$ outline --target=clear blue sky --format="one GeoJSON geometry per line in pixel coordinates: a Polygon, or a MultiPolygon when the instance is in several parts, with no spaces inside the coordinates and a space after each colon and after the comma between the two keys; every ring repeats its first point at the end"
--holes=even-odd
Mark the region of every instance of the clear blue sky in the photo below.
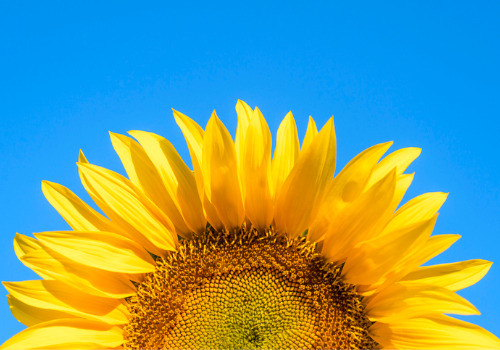
{"type": "MultiPolygon", "coordinates": [[[[274,134],[282,117],[291,109],[303,136],[309,114],[321,125],[334,114],[338,140],[338,170],[359,151],[378,142],[394,140],[394,147],[417,146],[423,148],[422,155],[409,170],[417,173],[406,199],[427,191],[450,191],[434,233],[460,233],[463,237],[435,262],[483,258],[496,262],[487,276],[479,283],[461,293],[478,307],[483,316],[466,318],[500,335],[498,291],[500,287],[500,215],[499,161],[500,1],[330,1],[306,3],[302,1],[251,2],[225,1],[176,2],[89,1],[1,1],[0,8],[0,210],[2,221],[0,236],[0,280],[14,281],[37,277],[16,260],[12,246],[13,235],[69,228],[43,197],[39,183],[44,179],[64,184],[87,200],[74,165],[81,147],[91,162],[124,172],[109,142],[108,130],[121,133],[134,129],[158,132],[172,141],[187,160],[187,149],[169,111],[173,107],[205,124],[214,108],[233,133],[235,125],[234,106],[238,98],[262,109],[274,134]]],[[[0,298],[0,344],[23,327],[10,314],[5,297],[0,298]]]]}

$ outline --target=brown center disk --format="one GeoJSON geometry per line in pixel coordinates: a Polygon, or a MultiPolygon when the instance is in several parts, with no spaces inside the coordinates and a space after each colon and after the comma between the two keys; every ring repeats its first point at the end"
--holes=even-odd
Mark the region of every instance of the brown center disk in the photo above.
{"type": "Polygon", "coordinates": [[[376,349],[379,345],[371,339],[367,331],[371,324],[365,315],[361,298],[355,291],[353,286],[344,282],[340,276],[341,267],[326,262],[315,250],[315,246],[300,238],[291,240],[272,231],[266,232],[243,228],[234,232],[218,232],[208,229],[204,234],[182,241],[178,251],[157,259],[157,270],[148,275],[138,287],[138,294],[127,301],[132,318],[125,328],[125,349],[376,349]]]}

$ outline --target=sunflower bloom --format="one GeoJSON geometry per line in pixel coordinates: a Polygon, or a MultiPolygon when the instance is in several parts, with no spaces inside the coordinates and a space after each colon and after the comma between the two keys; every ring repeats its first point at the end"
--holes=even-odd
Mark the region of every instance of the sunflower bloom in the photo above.
{"type": "Polygon", "coordinates": [[[479,314],[478,309],[455,292],[478,282],[492,265],[481,259],[429,266],[421,265],[450,247],[460,236],[452,234],[432,235],[438,211],[446,199],[445,193],[426,193],[399,205],[414,176],[403,172],[420,153],[418,148],[404,148],[384,156],[392,143],[378,144],[360,153],[335,177],[336,142],[332,118],[319,131],[311,117],[301,146],[292,114],[287,114],[279,127],[273,155],[271,133],[261,112],[238,100],[236,107],[238,119],[235,141],[214,112],[205,130],[186,116],[174,110],[174,117],[187,141],[193,170],[186,165],[170,142],[158,135],[142,131],[130,131],[131,137],[111,133],[111,140],[129,178],[88,162],[82,152],[77,165],[83,186],[104,214],[99,213],[62,185],[44,181],[41,190],[73,230],[35,233],[34,238],[17,233],[13,244],[18,258],[43,279],[4,283],[13,315],[28,328],[6,341],[0,349],[319,349],[451,349],[500,348],[500,339],[478,326],[447,316],[479,314]]]}

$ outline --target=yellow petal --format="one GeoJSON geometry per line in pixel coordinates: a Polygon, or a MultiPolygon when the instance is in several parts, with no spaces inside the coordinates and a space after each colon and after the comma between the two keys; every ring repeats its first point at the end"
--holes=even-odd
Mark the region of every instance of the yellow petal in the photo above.
{"type": "Polygon", "coordinates": [[[423,317],[434,314],[452,314],[469,315],[480,314],[478,310],[469,302],[454,292],[442,287],[429,285],[396,283],[370,298],[366,306],[366,312],[370,320],[391,323],[396,323],[408,318],[423,317]]]}
{"type": "Polygon", "coordinates": [[[485,276],[492,264],[491,262],[479,259],[471,260],[452,263],[420,267],[406,276],[401,280],[409,282],[430,284],[447,288],[453,291],[459,290],[475,284],[485,276]]]}
{"type": "Polygon", "coordinates": [[[274,197],[277,198],[286,179],[294,166],[299,154],[300,147],[299,142],[296,125],[292,114],[290,111],[282,121],[277,132],[276,146],[272,160],[272,188],[274,197]]]}
{"type": "Polygon", "coordinates": [[[128,273],[132,274],[153,272],[156,265],[151,255],[138,244],[131,240],[114,233],[104,232],[58,231],[60,232],[48,232],[36,233],[35,235],[44,245],[57,252],[78,263],[109,271],[128,273]]]}
{"type": "Polygon", "coordinates": [[[323,193],[325,185],[333,176],[335,167],[336,153],[336,143],[333,122],[333,117],[326,124],[310,146],[300,156],[285,182],[279,195],[275,210],[275,216],[276,230],[286,232],[289,236],[294,237],[302,233],[309,225],[311,214],[315,207],[316,202],[323,193]]]}
{"type": "Polygon", "coordinates": [[[373,339],[379,343],[385,348],[410,349],[458,349],[465,350],[488,349],[500,349],[500,340],[495,336],[479,326],[446,316],[434,316],[425,318],[417,318],[391,324],[386,324],[377,322],[371,327],[370,331],[373,339]]]}
{"type": "Polygon", "coordinates": [[[343,210],[352,205],[353,202],[362,194],[364,189],[373,169],[381,157],[385,153],[392,143],[385,143],[373,146],[359,154],[345,166],[343,170],[336,176],[325,191],[325,195],[319,207],[314,221],[309,229],[308,239],[314,242],[324,239],[325,234],[330,222],[340,221],[336,218],[342,214],[343,210]]]}
{"type": "Polygon", "coordinates": [[[207,125],[203,148],[203,155],[202,168],[205,186],[205,192],[208,198],[215,208],[220,219],[227,229],[231,229],[240,226],[245,218],[238,175],[238,169],[235,149],[230,134],[214,112],[207,125]]]}
{"type": "Polygon", "coordinates": [[[198,188],[198,191],[202,200],[203,189],[204,183],[201,168],[203,148],[204,130],[193,120],[180,112],[173,110],[174,117],[186,140],[188,147],[198,188]]]}
{"type": "MultiPolygon", "coordinates": [[[[114,231],[141,243],[149,251],[158,255],[163,254],[165,250],[161,249],[149,241],[143,234],[143,233],[135,228],[123,217],[119,214],[115,213],[115,210],[100,196],[98,191],[93,184],[96,181],[90,181],[88,175],[86,175],[87,171],[82,171],[82,166],[79,166],[79,173],[82,184],[92,199],[105,214],[109,217],[113,224],[117,226],[119,229],[114,231]]],[[[80,149],[79,160],[79,164],[86,166],[91,166],[81,150],[80,149]]],[[[113,173],[119,179],[123,179],[125,183],[128,180],[113,173]]],[[[105,171],[112,173],[112,172],[106,169],[102,169],[105,171]]]]}
{"type": "Polygon", "coordinates": [[[250,123],[247,127],[247,132],[242,152],[241,176],[243,185],[245,189],[245,212],[248,218],[255,227],[263,229],[267,227],[271,224],[273,217],[273,202],[271,196],[271,190],[269,184],[271,168],[271,154],[272,142],[270,130],[261,112],[256,108],[255,113],[250,123]]]}
{"type": "MultiPolygon", "coordinates": [[[[34,281],[10,282],[3,282],[3,284],[12,297],[26,305],[37,309],[37,313],[29,313],[35,316],[39,316],[41,312],[49,313],[53,312],[57,315],[60,313],[66,313],[67,317],[53,317],[51,319],[71,317],[67,315],[89,319],[99,320],[111,324],[127,324],[129,317],[129,313],[127,308],[123,302],[119,299],[106,298],[88,294],[79,289],[74,288],[60,281],[52,280],[32,280],[34,281]]],[[[50,319],[42,319],[43,322],[50,319]]],[[[26,310],[26,307],[19,310],[26,310]]]]}
{"type": "Polygon", "coordinates": [[[100,349],[120,346],[123,342],[123,330],[119,327],[109,325],[105,323],[81,319],[60,319],[37,324],[17,334],[5,342],[0,348],[2,350],[11,350],[50,349],[100,349]]]}
{"type": "Polygon", "coordinates": [[[394,169],[390,174],[385,177],[376,184],[368,191],[359,196],[351,205],[344,208],[340,213],[336,213],[335,220],[332,220],[325,235],[325,239],[323,247],[323,254],[333,261],[340,261],[351,255],[350,250],[360,242],[369,240],[378,235],[379,230],[392,214],[390,204],[393,200],[396,181],[396,174],[394,169]]]}
{"type": "Polygon", "coordinates": [[[446,234],[444,235],[438,235],[430,237],[422,249],[412,254],[412,260],[417,261],[417,264],[420,265],[426,262],[432,258],[440,254],[446,250],[462,236],[455,234],[446,234]]]}
{"type": "Polygon", "coordinates": [[[367,183],[378,161],[389,148],[392,144],[392,142],[387,142],[381,144],[375,145],[367,149],[359,154],[348,163],[344,168],[334,179],[332,183],[329,195],[331,197],[328,205],[334,205],[335,208],[344,206],[353,201],[363,193],[363,191],[367,191],[367,183]]]}
{"type": "Polygon", "coordinates": [[[317,126],[316,125],[314,119],[310,116],[305,136],[302,144],[301,151],[302,152],[306,150],[311,144],[315,138],[318,134],[317,126]]]}
{"type": "Polygon", "coordinates": [[[99,230],[114,232],[119,230],[111,221],[97,212],[83,201],[71,191],[62,185],[47,181],[42,181],[42,190],[46,198],[51,204],[74,230],[91,231],[101,231],[99,230]]]}
{"type": "Polygon", "coordinates": [[[223,224],[215,207],[212,202],[208,199],[207,195],[205,192],[203,199],[203,206],[206,217],[207,220],[210,224],[215,230],[219,231],[223,229],[223,224]]]}
{"type": "Polygon", "coordinates": [[[377,289],[382,289],[391,284],[399,280],[422,264],[446,250],[455,242],[460,238],[460,235],[452,234],[448,234],[444,235],[438,235],[429,237],[423,246],[412,250],[406,253],[404,258],[399,261],[386,275],[385,277],[380,279],[378,284],[377,289]]]}
{"type": "Polygon", "coordinates": [[[431,234],[437,218],[437,214],[435,217],[422,223],[418,223],[404,227],[398,231],[393,232],[393,234],[381,237],[377,237],[369,241],[362,243],[354,249],[348,257],[343,268],[343,273],[346,280],[351,283],[358,285],[369,285],[375,283],[385,274],[391,271],[394,265],[404,258],[406,253],[410,250],[419,249],[431,234]]]}
{"type": "MultiPolygon", "coordinates": [[[[189,169],[170,142],[162,137],[155,134],[141,131],[130,131],[129,133],[137,139],[144,148],[156,167],[168,191],[166,196],[175,200],[168,211],[164,210],[177,228],[189,226],[190,232],[203,232],[206,226],[206,221],[204,216],[203,209],[195,178],[191,170],[189,169]],[[177,207],[180,208],[182,215],[178,211],[177,207]]],[[[184,236],[191,236],[184,228],[184,236]]]]}
{"type": "Polygon", "coordinates": [[[204,131],[198,124],[188,117],[181,113],[174,110],[174,116],[177,123],[183,133],[187,143],[192,161],[194,172],[199,194],[200,194],[207,219],[214,228],[218,229],[222,229],[222,223],[218,216],[216,209],[207,197],[204,189],[205,183],[204,185],[203,173],[201,169],[204,138],[204,131]]]}
{"type": "Polygon", "coordinates": [[[248,127],[249,127],[250,121],[253,115],[253,111],[251,107],[243,101],[238,100],[236,106],[237,117],[238,119],[236,132],[235,139],[235,148],[239,164],[241,164],[244,159],[243,151],[248,127]]]}
{"type": "Polygon", "coordinates": [[[39,276],[45,279],[51,279],[51,277],[43,272],[43,270],[37,269],[25,264],[22,258],[26,255],[30,253],[38,250],[42,248],[40,242],[34,238],[17,233],[16,234],[14,240],[14,250],[19,260],[29,268],[33,269],[39,276]]]}
{"type": "Polygon", "coordinates": [[[77,316],[72,315],[68,313],[55,310],[42,309],[25,303],[21,301],[17,298],[11,295],[7,295],[7,300],[12,314],[18,321],[27,326],[32,326],[42,322],[44,322],[64,318],[77,318],[77,316]]]}
{"type": "MultiPolygon", "coordinates": [[[[127,136],[110,133],[113,146],[119,156],[132,183],[138,187],[167,215],[174,225],[178,233],[184,236],[188,236],[190,231],[186,225],[180,211],[175,192],[167,191],[168,187],[172,183],[165,181],[165,177],[161,177],[154,165],[155,159],[150,152],[146,153],[148,149],[144,144],[140,145],[135,141],[127,136]]],[[[130,133],[141,142],[141,140],[132,133],[130,133]]],[[[196,187],[194,180],[192,185],[196,187]]],[[[143,134],[150,134],[145,132],[143,134]]]]}
{"type": "Polygon", "coordinates": [[[390,210],[390,211],[394,212],[400,203],[407,191],[412,182],[414,177],[414,173],[410,174],[405,174],[397,175],[396,178],[396,182],[393,199],[389,206],[390,210]]]}
{"type": "Polygon", "coordinates": [[[90,185],[88,191],[93,193],[93,196],[101,198],[102,201],[106,202],[110,210],[103,208],[104,211],[108,210],[107,215],[114,221],[115,218],[119,218],[127,223],[133,231],[132,239],[137,241],[148,250],[155,253],[161,254],[163,250],[175,250],[176,240],[175,229],[167,216],[162,212],[147,198],[140,194],[140,190],[136,189],[135,186],[122,176],[111,171],[94,165],[78,163],[80,171],[81,171],[90,185]]]}
{"type": "Polygon", "coordinates": [[[123,298],[136,294],[136,289],[130,281],[128,275],[99,269],[78,263],[56,252],[47,248],[33,251],[23,256],[21,260],[24,264],[39,274],[42,274],[50,279],[59,280],[85,292],[102,297],[117,298],[123,298]]]}
{"type": "Polygon", "coordinates": [[[426,220],[435,215],[435,214],[445,202],[447,195],[446,193],[436,192],[432,193],[426,193],[412,199],[399,208],[387,226],[384,231],[389,232],[401,226],[406,225],[420,221],[426,220]]]}
{"type": "Polygon", "coordinates": [[[196,172],[197,167],[194,163],[198,164],[198,169],[200,165],[201,167],[204,133],[203,129],[193,120],[185,115],[175,110],[173,110],[174,117],[184,136],[186,140],[191,156],[193,162],[193,166],[196,172]]]}
{"type": "Polygon", "coordinates": [[[438,235],[429,237],[424,246],[417,250],[409,252],[405,259],[405,261],[400,264],[402,269],[405,267],[410,268],[405,272],[408,272],[419,266],[448,249],[450,246],[460,238],[460,235],[454,234],[447,234],[443,235],[438,235]]]}
{"type": "Polygon", "coordinates": [[[41,244],[34,238],[24,235],[17,233],[16,234],[14,240],[14,250],[16,254],[16,255],[19,259],[26,254],[27,254],[40,248],[41,244]]]}
{"type": "Polygon", "coordinates": [[[388,173],[394,168],[396,167],[397,171],[397,175],[401,175],[406,169],[421,153],[421,149],[419,148],[410,147],[397,150],[391,153],[385,157],[378,163],[373,172],[367,185],[369,187],[378,181],[388,173]]]}

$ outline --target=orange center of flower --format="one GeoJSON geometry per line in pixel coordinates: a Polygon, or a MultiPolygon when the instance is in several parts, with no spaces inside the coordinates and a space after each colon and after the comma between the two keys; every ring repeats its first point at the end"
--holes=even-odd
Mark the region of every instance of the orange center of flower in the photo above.
{"type": "Polygon", "coordinates": [[[216,232],[209,228],[203,235],[196,235],[191,239],[182,241],[178,251],[157,259],[157,271],[148,275],[138,287],[137,295],[127,300],[132,317],[125,329],[125,349],[306,349],[331,348],[372,349],[379,347],[367,334],[371,323],[365,315],[361,298],[352,287],[341,279],[341,267],[326,262],[315,250],[315,246],[300,238],[291,240],[272,231],[266,232],[243,229],[232,232],[216,232]]]}

